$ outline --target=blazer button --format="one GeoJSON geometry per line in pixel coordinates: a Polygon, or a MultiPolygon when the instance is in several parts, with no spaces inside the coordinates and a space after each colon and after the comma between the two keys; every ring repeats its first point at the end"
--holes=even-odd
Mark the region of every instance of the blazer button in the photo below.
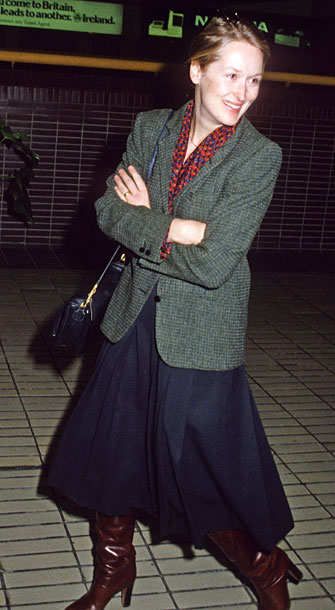
{"type": "Polygon", "coordinates": [[[139,249],[139,252],[143,253],[145,250],[145,249],[142,245],[139,249]]]}
{"type": "Polygon", "coordinates": [[[148,248],[145,252],[145,253],[148,257],[151,253],[151,250],[149,249],[148,248]]]}
{"type": "Polygon", "coordinates": [[[162,301],[161,300],[160,296],[157,295],[154,297],[154,301],[158,303],[158,302],[162,301]]]}

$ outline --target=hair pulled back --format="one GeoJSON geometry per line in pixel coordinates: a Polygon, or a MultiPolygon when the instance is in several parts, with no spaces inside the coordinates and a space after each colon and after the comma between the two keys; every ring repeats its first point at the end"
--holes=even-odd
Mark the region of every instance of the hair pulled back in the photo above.
{"type": "Polygon", "coordinates": [[[229,18],[213,17],[202,31],[196,35],[191,44],[188,59],[189,64],[194,61],[197,61],[202,69],[206,68],[210,64],[218,59],[220,49],[227,44],[234,41],[244,41],[256,47],[262,52],[264,60],[264,66],[270,56],[270,47],[257,28],[250,24],[239,20],[230,20],[229,18]]]}

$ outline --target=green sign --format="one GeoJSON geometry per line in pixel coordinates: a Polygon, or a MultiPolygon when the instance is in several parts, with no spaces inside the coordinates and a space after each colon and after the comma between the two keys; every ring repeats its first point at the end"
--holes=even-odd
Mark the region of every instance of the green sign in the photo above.
{"type": "Polygon", "coordinates": [[[184,14],[175,12],[169,9],[167,24],[163,21],[165,20],[155,19],[151,22],[149,26],[148,33],[151,36],[183,38],[183,32],[184,14]]]}
{"type": "Polygon", "coordinates": [[[299,35],[291,35],[285,34],[278,32],[280,33],[275,33],[275,43],[287,46],[299,47],[300,45],[300,39],[299,35]]]}
{"type": "Polygon", "coordinates": [[[123,24],[123,5],[114,3],[82,1],[73,0],[60,2],[48,0],[0,0],[0,25],[7,26],[50,29],[118,35],[122,34],[123,24]]]}
{"type": "MultiPolygon", "coordinates": [[[[185,13],[170,9],[165,11],[159,10],[159,16],[152,14],[153,18],[149,21],[148,36],[177,38],[182,39],[184,36],[185,23],[188,19],[188,24],[194,31],[205,26],[211,17],[205,14],[196,14],[193,10],[185,13]]],[[[257,29],[268,35],[276,44],[280,44],[286,46],[293,46],[297,47],[310,46],[309,41],[305,40],[305,35],[303,31],[297,30],[293,32],[289,31],[285,31],[282,27],[276,28],[270,21],[260,20],[254,20],[253,22],[257,29]]]]}

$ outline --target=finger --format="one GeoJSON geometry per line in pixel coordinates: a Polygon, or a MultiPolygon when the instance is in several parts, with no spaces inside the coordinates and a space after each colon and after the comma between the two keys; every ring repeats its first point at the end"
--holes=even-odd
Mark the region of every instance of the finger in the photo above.
{"type": "Polygon", "coordinates": [[[125,191],[120,191],[120,190],[115,184],[114,189],[115,191],[118,196],[122,201],[127,203],[126,197],[125,197],[123,193],[125,191]]]}
{"type": "Polygon", "coordinates": [[[128,171],[132,178],[138,190],[142,190],[147,187],[143,179],[139,173],[134,166],[130,165],[129,167],[128,165],[128,171]]]}
{"type": "Polygon", "coordinates": [[[126,192],[123,187],[121,191],[115,184],[114,189],[115,191],[118,196],[122,201],[126,203],[131,204],[133,203],[133,196],[128,189],[126,192]]]}
{"type": "Polygon", "coordinates": [[[118,173],[119,176],[123,182],[126,188],[126,190],[128,190],[133,194],[136,192],[137,188],[136,184],[133,179],[124,169],[120,169],[118,173]]]}
{"type": "MultiPolygon", "coordinates": [[[[131,193],[132,195],[132,192],[128,185],[125,182],[120,176],[116,174],[114,177],[114,181],[116,186],[119,190],[119,191],[123,196],[127,193],[131,193]]],[[[133,182],[133,191],[135,187],[133,182]]]]}

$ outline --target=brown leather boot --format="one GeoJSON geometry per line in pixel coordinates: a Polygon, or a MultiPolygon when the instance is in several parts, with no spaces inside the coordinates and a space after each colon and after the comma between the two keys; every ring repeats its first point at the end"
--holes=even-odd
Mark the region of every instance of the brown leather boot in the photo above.
{"type": "Polygon", "coordinates": [[[112,597],[121,590],[121,601],[122,607],[129,606],[133,584],[136,577],[135,550],[132,542],[135,522],[132,516],[109,516],[96,513],[96,530],[97,538],[95,546],[95,566],[93,582],[88,592],[77,601],[68,606],[65,610],[103,610],[112,597]]]}
{"type": "Polygon", "coordinates": [[[250,581],[257,595],[259,603],[258,610],[289,610],[290,604],[287,583],[288,579],[297,584],[302,578],[302,573],[290,560],[281,548],[275,547],[269,554],[258,551],[255,544],[247,533],[242,531],[226,531],[210,532],[209,537],[221,550],[229,561],[237,567],[241,574],[250,581]]]}

